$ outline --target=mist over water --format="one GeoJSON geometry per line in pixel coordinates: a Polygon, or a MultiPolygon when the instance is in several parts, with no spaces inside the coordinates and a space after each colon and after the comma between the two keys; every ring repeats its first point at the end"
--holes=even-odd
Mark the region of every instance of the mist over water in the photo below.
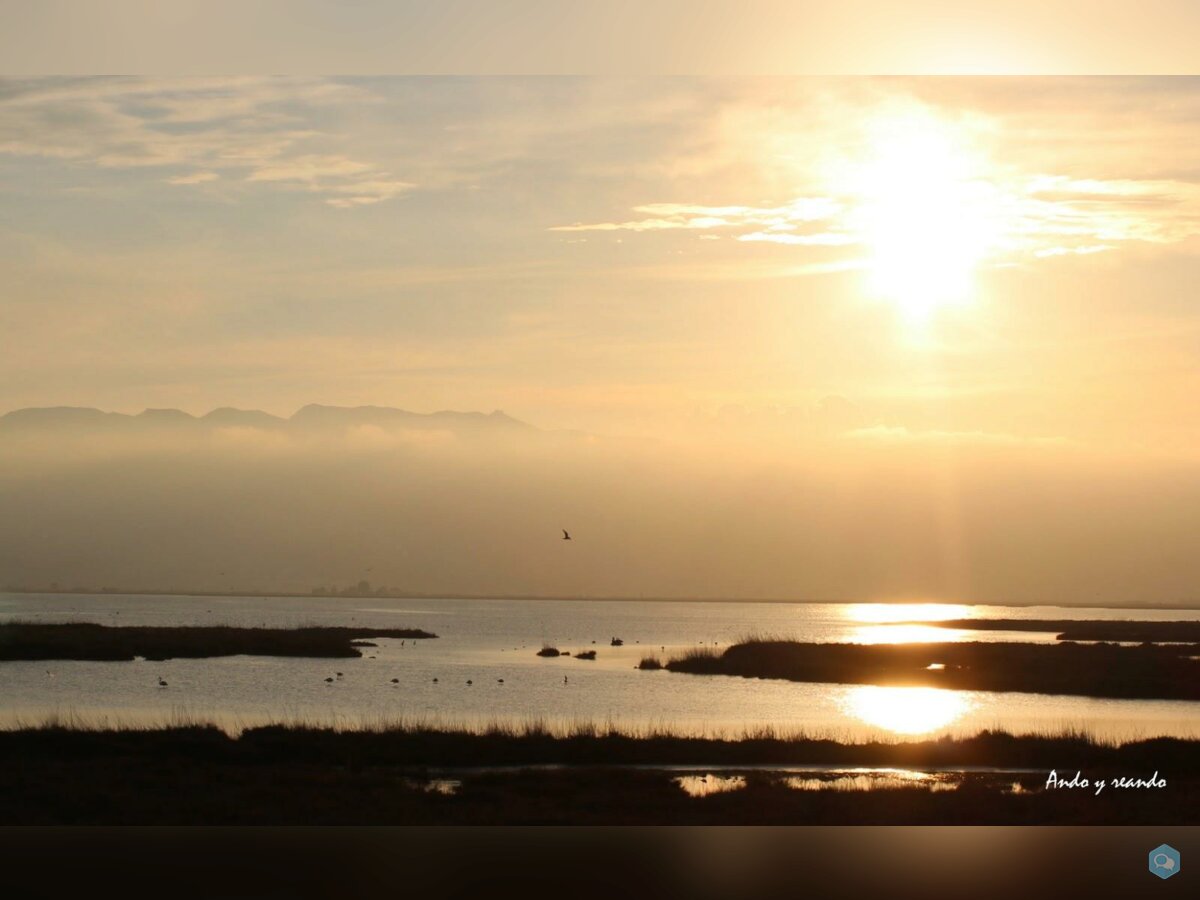
{"type": "Polygon", "coordinates": [[[397,410],[312,408],[317,412],[285,419],[227,410],[198,421],[174,410],[112,421],[96,411],[85,417],[0,417],[0,586],[100,590],[308,592],[369,582],[374,592],[444,594],[868,600],[901,598],[977,602],[1170,606],[1195,604],[1200,562],[1189,543],[1200,515],[1200,477],[1188,466],[1146,463],[1068,448],[896,443],[846,430],[845,416],[812,417],[786,435],[733,419],[649,440],[541,430],[498,413],[415,416],[397,410]]]}

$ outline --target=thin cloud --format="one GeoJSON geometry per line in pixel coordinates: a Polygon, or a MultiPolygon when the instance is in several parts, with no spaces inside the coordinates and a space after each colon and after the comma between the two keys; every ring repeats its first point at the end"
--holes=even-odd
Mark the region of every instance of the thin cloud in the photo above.
{"type": "Polygon", "coordinates": [[[173,81],[147,81],[135,79],[57,80],[20,85],[7,92],[0,104],[0,155],[65,159],[103,169],[177,168],[186,170],[164,178],[169,185],[194,185],[223,179],[233,184],[325,194],[328,204],[347,208],[385,201],[415,187],[376,163],[341,152],[317,152],[318,147],[348,143],[351,136],[331,134],[313,126],[314,117],[334,108],[377,100],[364,88],[331,80],[291,78],[287,79],[212,79],[173,81]]]}
{"type": "Polygon", "coordinates": [[[1087,246],[1071,247],[1054,246],[1042,249],[1035,252],[1035,256],[1042,258],[1057,256],[1072,255],[1089,255],[1116,249],[1110,245],[1085,245],[1087,246]]]}
{"type": "Polygon", "coordinates": [[[252,182],[277,182],[301,188],[312,192],[335,195],[326,199],[326,204],[339,208],[349,208],[377,203],[393,198],[416,187],[414,183],[393,178],[366,163],[338,155],[329,156],[309,155],[282,161],[255,169],[245,180],[252,182]]]}
{"type": "Polygon", "coordinates": [[[754,232],[737,236],[737,240],[745,242],[768,242],[793,245],[820,246],[841,246],[858,243],[858,239],[854,236],[843,232],[820,232],[808,234],[796,234],[784,231],[775,232],[754,232]]]}
{"type": "Polygon", "coordinates": [[[198,171],[190,174],[171,177],[166,180],[168,184],[177,185],[192,185],[210,182],[221,178],[217,173],[210,171],[198,171]]]}
{"type": "Polygon", "coordinates": [[[313,185],[326,178],[337,178],[360,175],[372,169],[369,164],[338,155],[313,155],[309,154],[280,160],[256,168],[245,180],[252,182],[260,181],[297,182],[313,185]]]}
{"type": "Polygon", "coordinates": [[[1015,211],[1013,229],[1019,244],[1037,256],[1095,253],[1115,248],[1116,244],[1131,242],[1162,244],[1176,243],[1200,234],[1200,185],[1180,181],[1113,179],[1074,179],[1061,176],[1040,175],[1025,180],[1014,202],[1015,211]]]}
{"type": "Polygon", "coordinates": [[[687,229],[709,230],[723,228],[766,227],[770,229],[790,229],[801,223],[807,223],[829,219],[838,212],[839,205],[827,197],[800,197],[783,206],[761,207],[739,205],[729,206],[711,206],[675,203],[652,203],[634,207],[635,212],[646,214],[647,218],[618,222],[578,223],[550,227],[549,231],[566,232],[605,231],[631,231],[636,232],[687,229]]]}
{"type": "MultiPolygon", "coordinates": [[[[1044,174],[1032,176],[998,176],[985,180],[989,207],[985,212],[995,224],[997,238],[989,253],[994,264],[1009,264],[1024,257],[1045,258],[1069,255],[1085,256],[1118,249],[1121,245],[1135,243],[1172,244],[1200,234],[1200,185],[1182,181],[1080,178],[1044,174]]],[[[678,203],[656,203],[634,207],[634,211],[649,214],[646,218],[612,222],[577,223],[549,228],[557,232],[642,232],[684,230],[701,231],[701,237],[717,237],[719,231],[747,243],[761,242],[797,247],[837,247],[867,244],[860,210],[870,198],[806,196],[778,206],[707,206],[678,203]],[[816,223],[824,227],[817,231],[802,230],[816,223]]]]}

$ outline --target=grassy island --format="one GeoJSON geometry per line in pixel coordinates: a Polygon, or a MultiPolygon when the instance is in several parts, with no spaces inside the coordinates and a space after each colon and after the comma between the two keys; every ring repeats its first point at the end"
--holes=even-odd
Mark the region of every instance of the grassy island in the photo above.
{"type": "Polygon", "coordinates": [[[1111,698],[1200,700],[1200,659],[1195,646],[1181,645],[1052,644],[985,642],[898,644],[808,643],[774,640],[752,640],[732,645],[722,652],[699,649],[667,661],[663,666],[672,672],[781,679],[806,682],[922,686],[956,689],[1061,694],[1111,698]]]}
{"type": "Polygon", "coordinates": [[[362,627],[253,628],[226,626],[150,627],[145,626],[117,627],[88,623],[51,624],[12,622],[0,624],[0,661],[49,660],[123,661],[140,657],[154,661],[175,658],[196,658],[241,655],[337,658],[361,657],[358,648],[366,638],[431,639],[437,635],[418,629],[377,629],[362,627]]]}

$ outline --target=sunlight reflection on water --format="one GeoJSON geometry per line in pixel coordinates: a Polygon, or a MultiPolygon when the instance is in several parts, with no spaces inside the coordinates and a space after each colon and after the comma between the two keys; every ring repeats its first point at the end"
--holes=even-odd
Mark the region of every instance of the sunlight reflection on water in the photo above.
{"type": "MultiPolygon", "coordinates": [[[[784,775],[776,782],[794,790],[809,791],[863,791],[917,788],[934,792],[956,790],[965,776],[959,773],[940,772],[934,773],[895,768],[854,768],[833,770],[802,775],[784,775]]],[[[702,797],[744,789],[747,785],[747,777],[737,774],[716,774],[709,772],[702,775],[686,775],[677,777],[672,780],[691,797],[702,797]]],[[[770,773],[763,776],[771,779],[770,773]]]]}
{"type": "Polygon", "coordinates": [[[700,797],[742,789],[746,787],[746,780],[744,776],[737,775],[729,776],[707,774],[700,776],[693,775],[676,777],[673,781],[691,797],[700,797]]]}
{"type": "Polygon", "coordinates": [[[959,782],[946,773],[937,774],[901,769],[873,769],[868,770],[850,770],[830,773],[824,777],[788,777],[784,782],[791,788],[801,790],[861,791],[882,789],[921,788],[934,792],[956,790],[959,782]]]}
{"type": "Polygon", "coordinates": [[[351,598],[26,595],[0,592],[0,620],[89,621],[110,625],[177,625],[427,627],[441,637],[421,642],[380,639],[364,658],[332,659],[240,656],[160,661],[4,662],[0,729],[48,721],[66,724],[162,726],[214,722],[229,732],[278,721],[344,729],[371,729],[418,724],[468,728],[545,726],[559,733],[592,726],[643,734],[666,732],[730,737],[763,732],[849,741],[975,733],[989,727],[1024,733],[1079,731],[1113,741],[1200,734],[1200,703],[969,691],[881,687],[689,675],[636,668],[644,655],[678,656],[702,646],[719,651],[753,632],[808,642],[931,640],[1055,641],[1054,633],[961,630],[928,624],[975,615],[986,618],[1200,620],[1200,611],[976,607],[941,604],[811,604],[728,602],[545,601],[375,598],[361,604],[351,598]],[[597,649],[595,661],[536,656],[543,639],[570,651],[597,649]],[[622,647],[608,644],[614,634],[625,639],[622,647]]]}
{"type": "Polygon", "coordinates": [[[929,643],[963,641],[971,637],[972,633],[966,630],[919,624],[880,624],[860,626],[851,634],[850,641],[856,643],[869,644],[892,643],[896,644],[907,643],[929,643]]]}
{"type": "Polygon", "coordinates": [[[971,703],[961,692],[925,687],[858,686],[848,692],[843,700],[845,711],[862,721],[898,734],[910,735],[931,732],[944,727],[967,714],[971,708],[971,703]]]}
{"type": "Polygon", "coordinates": [[[928,603],[898,603],[894,604],[857,604],[848,606],[848,617],[859,622],[877,624],[942,621],[972,618],[978,615],[974,607],[958,604],[928,603]]]}

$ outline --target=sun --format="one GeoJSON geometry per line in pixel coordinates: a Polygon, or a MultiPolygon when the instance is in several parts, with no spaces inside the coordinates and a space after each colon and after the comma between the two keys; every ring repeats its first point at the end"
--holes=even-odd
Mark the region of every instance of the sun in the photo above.
{"type": "Polygon", "coordinates": [[[866,267],[868,293],[892,304],[908,319],[923,320],[942,307],[966,303],[974,297],[978,267],[996,247],[1001,236],[999,194],[989,176],[989,164],[962,129],[925,111],[909,110],[872,119],[867,123],[863,152],[845,168],[844,185],[851,197],[851,226],[867,252],[866,267]]]}

